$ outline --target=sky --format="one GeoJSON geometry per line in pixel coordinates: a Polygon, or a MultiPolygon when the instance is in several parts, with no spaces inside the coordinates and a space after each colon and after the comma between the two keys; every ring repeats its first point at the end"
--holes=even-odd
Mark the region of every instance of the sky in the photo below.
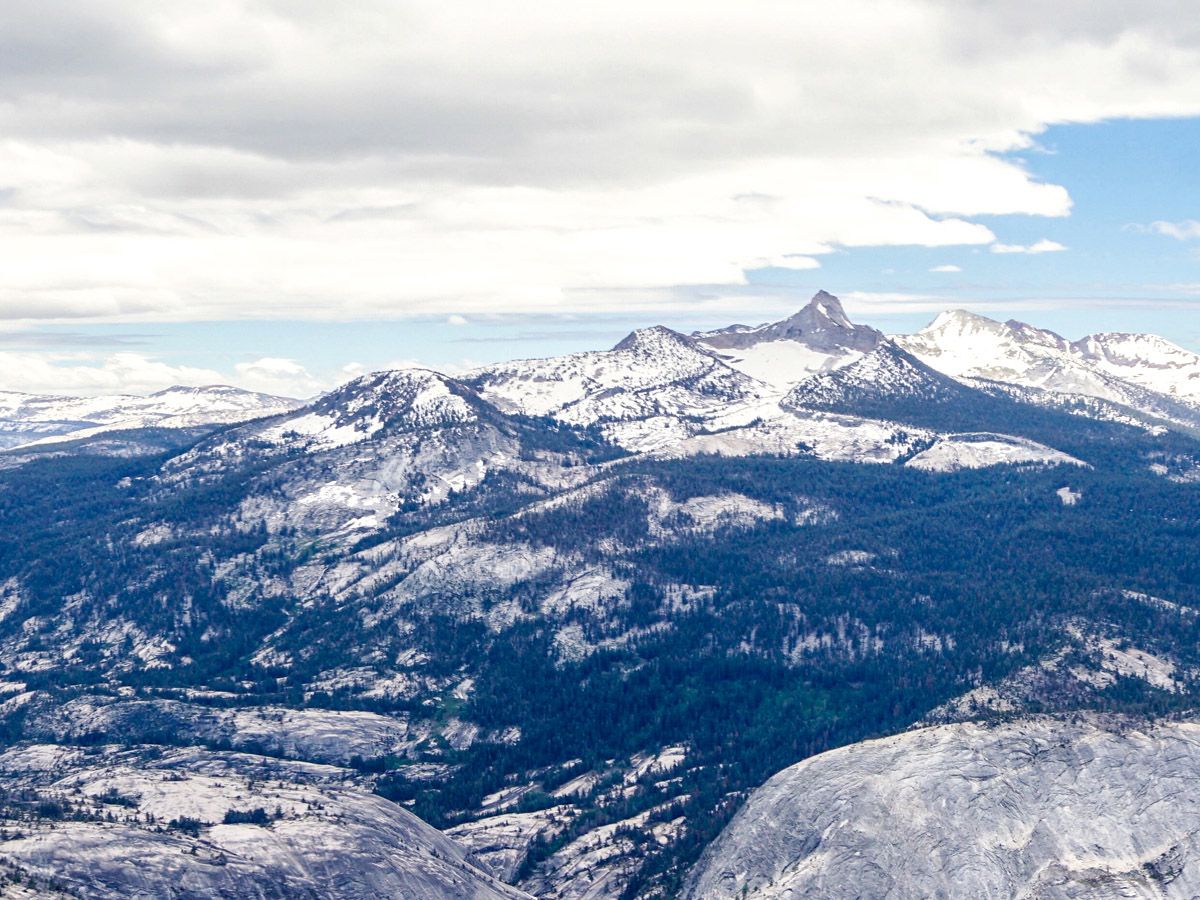
{"type": "Polygon", "coordinates": [[[1190,2],[1077,1],[988,0],[793,0],[496,4],[415,0],[221,0],[169,5],[156,0],[61,0],[51,6],[0,0],[0,390],[73,393],[146,392],[177,383],[223,383],[305,397],[369,369],[423,364],[452,373],[497,360],[611,346],[632,328],[661,322],[684,331],[785,317],[821,288],[841,295],[851,316],[894,333],[918,329],[945,307],[1023,319],[1073,337],[1101,330],[1152,331],[1200,352],[1200,23],[1190,2]]]}

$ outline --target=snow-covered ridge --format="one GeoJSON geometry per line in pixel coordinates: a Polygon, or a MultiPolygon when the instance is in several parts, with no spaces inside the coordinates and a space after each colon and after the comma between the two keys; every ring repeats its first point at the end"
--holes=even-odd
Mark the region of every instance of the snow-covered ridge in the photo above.
{"type": "Polygon", "coordinates": [[[1071,344],[1072,351],[1102,371],[1152,390],[1194,402],[1200,401],[1200,356],[1158,336],[1150,334],[1102,333],[1088,336],[1071,344]]]}
{"type": "MultiPolygon", "coordinates": [[[[796,315],[777,323],[751,328],[743,326],[685,336],[662,326],[635,331],[610,351],[579,353],[557,358],[511,362],[480,370],[467,378],[482,396],[502,407],[534,415],[549,415],[572,424],[596,425],[607,438],[630,451],[672,457],[706,453],[735,456],[808,453],[824,459],[889,462],[932,446],[943,436],[856,415],[827,415],[819,410],[837,411],[850,400],[969,400],[977,391],[929,368],[871,328],[852,324],[836,298],[821,291],[796,315]]],[[[977,466],[1016,461],[1056,464],[1069,458],[1053,449],[1003,438],[990,445],[980,444],[946,462],[929,460],[933,468],[977,466]]]]}
{"type": "Polygon", "coordinates": [[[181,428],[212,424],[228,424],[285,412],[301,405],[301,401],[219,385],[200,387],[176,386],[147,396],[121,395],[94,397],[74,397],[0,392],[0,448],[75,440],[109,431],[150,427],[181,428]]]}
{"type": "Polygon", "coordinates": [[[202,478],[223,478],[233,464],[268,464],[286,467],[271,491],[250,492],[239,513],[239,520],[265,523],[269,529],[311,528],[344,541],[363,531],[378,529],[401,505],[438,503],[453,492],[474,488],[494,469],[537,467],[522,460],[522,428],[460,381],[426,369],[405,369],[365,374],[295,411],[223,430],[168,461],[160,477],[164,483],[183,484],[202,478]]]}
{"type": "Polygon", "coordinates": [[[1068,465],[1085,466],[1089,465],[1065,453],[1027,439],[995,434],[949,434],[929,448],[915,455],[905,463],[909,467],[938,472],[944,472],[978,468],[1001,464],[1068,465]]]}
{"type": "Polygon", "coordinates": [[[583,352],[555,358],[513,361],[477,370],[465,379],[486,399],[505,409],[535,416],[551,416],[576,425],[644,420],[659,416],[709,416],[740,402],[755,400],[771,392],[766,386],[731,368],[688,337],[660,326],[634,331],[611,350],[583,352]]]}
{"type": "Polygon", "coordinates": [[[357,443],[385,430],[392,433],[435,429],[476,420],[479,413],[466,388],[439,373],[423,369],[405,369],[364,375],[324,395],[312,404],[260,431],[257,437],[273,444],[300,442],[307,449],[325,449],[357,443]]]}
{"type": "Polygon", "coordinates": [[[835,371],[821,373],[797,384],[784,398],[783,405],[788,408],[816,407],[820,408],[859,400],[894,401],[915,399],[941,402],[970,397],[971,389],[933,370],[893,343],[885,341],[857,360],[835,371]]]}
{"type": "Polygon", "coordinates": [[[893,336],[895,342],[928,365],[954,378],[983,379],[1063,393],[1101,398],[1170,419],[1180,419],[1179,412],[1172,413],[1171,400],[1192,405],[1192,414],[1200,409],[1200,356],[1154,335],[1096,334],[1072,342],[1053,332],[1013,320],[1003,323],[961,309],[939,314],[930,325],[914,334],[893,336]]]}

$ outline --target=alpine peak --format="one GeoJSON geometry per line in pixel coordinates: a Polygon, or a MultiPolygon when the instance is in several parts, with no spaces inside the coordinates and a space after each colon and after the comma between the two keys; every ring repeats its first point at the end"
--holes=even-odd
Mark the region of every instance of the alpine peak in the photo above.
{"type": "Polygon", "coordinates": [[[918,334],[929,334],[941,332],[962,332],[986,330],[993,331],[1004,329],[1001,323],[982,315],[963,309],[945,310],[939,314],[918,334]]]}
{"type": "Polygon", "coordinates": [[[838,297],[824,290],[819,290],[805,307],[792,318],[797,319],[805,317],[814,322],[824,321],[841,328],[850,328],[854,327],[847,316],[838,297]]]}
{"type": "Polygon", "coordinates": [[[695,350],[695,343],[691,338],[665,326],[657,325],[635,330],[625,337],[613,347],[613,351],[655,351],[668,348],[695,350]]]}
{"type": "Polygon", "coordinates": [[[694,335],[701,343],[716,349],[742,349],[766,342],[791,340],[802,343],[813,349],[824,351],[847,349],[865,352],[875,348],[883,338],[882,334],[869,326],[854,324],[846,314],[839,298],[821,289],[801,310],[784,320],[750,329],[740,326],[694,335]]]}

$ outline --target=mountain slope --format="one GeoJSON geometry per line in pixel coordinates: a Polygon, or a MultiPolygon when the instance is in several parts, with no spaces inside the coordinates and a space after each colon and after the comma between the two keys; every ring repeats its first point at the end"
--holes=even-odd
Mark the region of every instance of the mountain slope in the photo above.
{"type": "MultiPolygon", "coordinates": [[[[502,406],[578,424],[595,424],[608,439],[629,450],[674,457],[705,453],[735,456],[764,453],[811,453],[821,458],[881,462],[902,461],[937,442],[943,435],[905,430],[896,421],[943,430],[1000,430],[997,415],[979,415],[979,407],[1005,407],[1013,401],[997,400],[923,366],[870,327],[852,324],[835,296],[820,291],[798,314],[780,322],[750,330],[741,326],[686,337],[663,327],[637,330],[610,351],[512,362],[482,370],[468,379],[483,396],[502,406]],[[934,393],[938,397],[936,415],[928,414],[934,393]]],[[[1046,447],[1024,447],[1015,439],[1002,443],[973,442],[970,453],[942,454],[950,467],[1068,458],[1046,447]]]]}
{"type": "Polygon", "coordinates": [[[960,380],[938,371],[889,340],[857,361],[833,372],[819,374],[796,385],[781,401],[783,407],[799,411],[817,410],[898,422],[950,434],[988,432],[1010,442],[1025,439],[1093,464],[1106,457],[1107,449],[1119,431],[1126,427],[1128,439],[1136,441],[1149,422],[1159,421],[1107,401],[980,380],[960,380]]]}
{"type": "Polygon", "coordinates": [[[858,360],[835,371],[816,375],[795,385],[781,401],[783,407],[795,410],[819,410],[895,421],[945,431],[991,431],[1029,436],[1020,420],[1026,412],[1036,416],[1038,412],[1014,400],[993,396],[935,370],[890,341],[886,341],[858,360]]]}
{"type": "Polygon", "coordinates": [[[490,475],[517,473],[535,486],[545,478],[551,486],[571,482],[572,473],[562,468],[597,450],[597,444],[578,438],[569,427],[510,416],[500,411],[462,382],[422,368],[365,374],[295,411],[224,430],[168,462],[158,481],[177,490],[206,481],[244,480],[251,497],[238,516],[274,529],[295,529],[325,537],[377,530],[399,509],[426,507],[478,486],[490,475]]]}
{"type": "Polygon", "coordinates": [[[1140,726],[1094,719],[1062,720],[1040,718],[987,727],[973,724],[938,727],[855,745],[814,757],[782,772],[760,787],[700,861],[683,896],[692,900],[777,900],[801,898],[915,897],[1188,898],[1200,890],[1200,796],[1191,786],[1200,758],[1200,725],[1190,722],[1140,726]]]}
{"type": "Polygon", "coordinates": [[[934,370],[891,342],[884,342],[860,359],[834,372],[816,375],[795,386],[785,397],[785,403],[793,407],[845,409],[895,403],[917,402],[942,406],[971,402],[977,398],[978,392],[956,380],[934,370]]]}
{"type": "Polygon", "coordinates": [[[1137,463],[1145,449],[1181,453],[1195,442],[1123,428],[1105,436],[1123,456],[1107,467],[930,472],[894,465],[838,465],[803,455],[640,457],[590,463],[568,432],[500,413],[454,380],[419,372],[365,379],[331,406],[231,428],[169,462],[62,457],[0,473],[0,726],[10,738],[72,742],[201,743],[359,767],[383,794],[462,838],[526,887],[552,897],[581,895],[598,882],[639,897],[673,884],[685,862],[720,826],[742,792],[805,755],[907,726],[982,683],[994,684],[1054,656],[1079,618],[1103,628],[1104,643],[1082,643],[1061,662],[1096,684],[1092,691],[1040,694],[1043,709],[1118,702],[1168,708],[1193,700],[1197,634],[1175,607],[1200,607],[1193,578],[1195,486],[1159,477],[1137,463]],[[341,530],[363,511],[339,510],[331,489],[370,483],[392,458],[407,466],[423,451],[461,453],[473,437],[477,448],[508,440],[506,454],[458,457],[468,470],[480,459],[488,472],[475,486],[425,503],[418,492],[388,499],[386,519],[341,530]],[[1090,655],[1110,645],[1135,659],[1158,658],[1179,695],[1133,674],[1115,683],[1090,655]],[[1099,584],[1164,598],[1162,609],[1096,591],[1099,584]],[[305,433],[289,424],[313,414],[332,417],[305,433]]]}
{"type": "Polygon", "coordinates": [[[35,743],[0,752],[0,769],[8,789],[0,806],[0,825],[7,839],[0,845],[0,868],[46,896],[219,898],[269,900],[303,897],[357,900],[379,897],[433,897],[451,900],[518,900],[527,897],[470,862],[461,847],[398,806],[370,793],[353,770],[200,749],[98,748],[91,750],[35,743]]]}

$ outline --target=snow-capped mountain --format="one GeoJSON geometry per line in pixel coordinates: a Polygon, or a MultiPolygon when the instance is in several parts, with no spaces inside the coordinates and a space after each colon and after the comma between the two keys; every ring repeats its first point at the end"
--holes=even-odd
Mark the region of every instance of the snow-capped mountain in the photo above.
{"type": "MultiPolygon", "coordinates": [[[[980,389],[1011,404],[1050,406],[1108,421],[1200,427],[1200,407],[1189,400],[1200,381],[1200,357],[1150,336],[1096,335],[1073,343],[1052,332],[1013,321],[1002,323],[962,311],[946,312],[919,333],[889,339],[872,327],[851,322],[837,297],[821,290],[793,317],[755,327],[737,325],[687,336],[661,326],[636,330],[610,350],[508,362],[479,369],[460,380],[408,373],[376,373],[332,391],[299,412],[252,431],[258,444],[317,452],[406,431],[441,428],[448,419],[461,424],[487,409],[488,422],[511,414],[551,418],[568,425],[590,427],[627,451],[666,454],[784,452],[816,447],[825,458],[893,459],[885,448],[898,446],[890,421],[930,425],[940,433],[998,430],[997,417],[913,415],[913,404],[944,409],[982,404],[980,389]],[[876,448],[862,442],[876,422],[890,435],[876,448]]],[[[148,397],[58,398],[0,395],[8,426],[0,434],[10,445],[91,437],[109,430],[157,426],[169,428],[240,421],[297,409],[298,402],[226,388],[174,388],[148,397]]],[[[218,440],[232,446],[240,439],[237,432],[218,440]]],[[[987,444],[973,441],[976,460],[987,444]]]]}
{"type": "Polygon", "coordinates": [[[1195,427],[1200,423],[1200,357],[1152,335],[1093,335],[1071,343],[1056,333],[1013,320],[1003,323],[961,309],[940,314],[925,328],[915,334],[894,336],[893,341],[928,365],[957,379],[994,381],[1064,395],[1098,398],[1164,421],[1195,427]]]}
{"type": "Polygon", "coordinates": [[[478,421],[486,406],[472,391],[454,380],[430,370],[404,369],[373,373],[359,377],[320,397],[309,405],[262,428],[250,427],[247,431],[257,439],[293,449],[300,447],[308,451],[344,446],[376,436],[437,430],[478,421]]]}
{"type": "Polygon", "coordinates": [[[732,368],[693,339],[663,326],[637,329],[608,351],[583,352],[549,359],[520,360],[485,368],[469,374],[465,380],[501,409],[529,416],[546,416],[574,426],[595,426],[609,441],[632,451],[651,451],[675,444],[704,429],[707,422],[744,423],[754,419],[761,403],[775,409],[771,387],[732,368]]]}
{"type": "Polygon", "coordinates": [[[785,388],[814,374],[835,369],[853,362],[876,347],[883,339],[883,335],[873,327],[851,323],[838,298],[820,290],[805,307],[788,319],[755,327],[739,325],[692,335],[699,345],[714,351],[727,365],[778,388],[785,388]]]}
{"type": "MultiPolygon", "coordinates": [[[[1052,332],[1015,321],[1003,323],[960,310],[943,313],[918,333],[887,338],[874,328],[851,322],[837,297],[821,290],[793,317],[754,327],[738,325],[686,336],[660,325],[636,330],[610,350],[503,363],[419,389],[433,392],[413,397],[412,430],[439,425],[426,415],[470,417],[481,402],[499,415],[547,416],[569,425],[594,427],[610,440],[631,451],[673,452],[685,442],[713,445],[712,433],[730,434],[725,444],[737,443],[736,431],[801,410],[835,412],[888,421],[888,402],[936,402],[942,406],[979,398],[970,388],[1005,394],[1013,401],[1055,407],[1105,420],[1200,427],[1200,356],[1150,335],[1097,334],[1072,342],[1052,332]]],[[[0,394],[0,448],[90,438],[114,430],[208,426],[271,416],[301,407],[300,402],[221,386],[173,388],[150,395],[85,398],[0,394]]],[[[294,446],[299,437],[309,450],[357,442],[385,429],[383,415],[359,395],[367,384],[359,379],[324,396],[293,421],[283,419],[257,437],[270,444],[294,446]]],[[[411,375],[368,375],[395,404],[411,389],[411,375]]],[[[965,422],[966,429],[991,430],[990,424],[965,422]]]]}
{"type": "Polygon", "coordinates": [[[171,461],[160,477],[173,487],[222,476],[232,467],[263,469],[273,488],[244,509],[245,516],[268,522],[270,528],[301,527],[328,536],[379,529],[403,505],[428,505],[479,485],[488,475],[503,471],[520,472],[536,484],[542,471],[555,485],[563,482],[562,462],[571,463],[572,451],[587,452],[583,444],[564,439],[559,447],[538,457],[545,442],[557,439],[552,430],[506,415],[461,381],[428,370],[416,368],[365,374],[295,410],[221,431],[171,461]]]}
{"type": "Polygon", "coordinates": [[[1158,336],[1149,334],[1101,333],[1085,337],[1071,344],[1072,353],[1102,371],[1151,390],[1194,403],[1200,401],[1200,355],[1180,347],[1158,336]]]}
{"type": "Polygon", "coordinates": [[[1189,898],[1200,893],[1200,794],[1191,787],[1200,758],[1200,726],[1192,721],[1151,725],[1091,718],[1071,721],[1047,718],[1022,719],[996,726],[961,724],[931,728],[849,746],[807,760],[778,774],[756,791],[697,866],[683,895],[688,900],[778,900],[798,898],[920,897],[1189,898]]]}
{"type": "MultiPolygon", "coordinates": [[[[868,326],[852,324],[837,298],[822,291],[796,314],[782,321],[753,328],[738,326],[686,336],[661,326],[634,331],[610,351],[579,353],[557,358],[515,361],[480,370],[466,379],[484,397],[501,407],[528,415],[547,415],[570,424],[596,426],[605,437],[630,451],[673,457],[692,455],[812,454],[824,459],[893,462],[933,446],[958,427],[914,430],[911,415],[892,421],[890,404],[938,399],[945,406],[990,400],[971,387],[930,369],[868,326]]],[[[972,453],[950,453],[954,466],[989,465],[989,448],[998,451],[993,462],[1048,461],[1069,458],[1037,443],[1031,451],[1015,439],[1002,438],[1000,443],[972,441],[972,453]]],[[[961,423],[972,430],[994,430],[994,422],[973,422],[968,415],[961,423]]]]}
{"type": "Polygon", "coordinates": [[[1095,368],[1073,353],[1071,344],[1055,333],[1014,321],[1003,323],[963,310],[940,313],[927,327],[912,335],[894,336],[895,342],[936,369],[957,378],[976,378],[1017,384],[1059,392],[1085,394],[1120,402],[1124,399],[1120,382],[1095,368]]]}
{"type": "Polygon", "coordinates": [[[232,423],[279,413],[301,405],[301,401],[249,391],[225,385],[212,385],[200,387],[176,386],[148,395],[114,395],[94,397],[77,397],[0,392],[0,449],[35,443],[45,444],[86,438],[108,431],[145,428],[179,428],[232,423]]]}
{"type": "Polygon", "coordinates": [[[763,396],[763,385],[722,363],[690,338],[661,325],[634,331],[610,350],[578,353],[556,358],[515,361],[485,368],[470,375],[467,380],[485,397],[501,407],[532,416],[549,415],[568,423],[583,425],[651,419],[663,415],[711,415],[731,405],[763,396]]]}

